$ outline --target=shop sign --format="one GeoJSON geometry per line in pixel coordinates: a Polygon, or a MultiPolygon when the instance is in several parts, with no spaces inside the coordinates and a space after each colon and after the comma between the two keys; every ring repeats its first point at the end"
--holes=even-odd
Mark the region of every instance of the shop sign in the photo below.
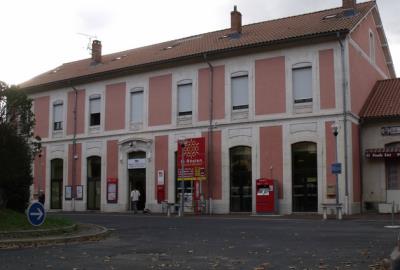
{"type": "Polygon", "coordinates": [[[128,159],[128,169],[141,169],[146,168],[146,159],[142,158],[140,159],[128,159]]]}
{"type": "Polygon", "coordinates": [[[366,158],[400,158],[400,152],[387,152],[383,151],[381,152],[366,152],[365,154],[366,158]]]}
{"type": "Polygon", "coordinates": [[[178,141],[178,154],[177,158],[178,178],[179,181],[183,180],[187,181],[202,180],[206,180],[205,157],[205,140],[204,136],[199,138],[192,138],[178,141]],[[184,173],[182,173],[182,167],[184,167],[184,173]],[[183,165],[182,162],[182,155],[183,157],[183,165]],[[183,155],[181,154],[183,150],[183,155]]]}
{"type": "Polygon", "coordinates": [[[382,127],[381,130],[381,135],[383,136],[387,136],[400,135],[400,126],[389,126],[385,127],[382,127]]]}

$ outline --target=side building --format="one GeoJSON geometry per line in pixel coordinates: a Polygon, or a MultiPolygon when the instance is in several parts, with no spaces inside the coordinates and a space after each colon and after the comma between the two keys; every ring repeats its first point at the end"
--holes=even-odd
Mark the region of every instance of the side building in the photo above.
{"type": "MultiPolygon", "coordinates": [[[[361,188],[359,114],[376,81],[396,77],[376,2],[359,3],[343,0],[342,7],[296,16],[242,26],[240,13],[235,9],[231,13],[231,28],[103,56],[100,41],[93,41],[91,58],[65,64],[20,85],[34,100],[34,111],[37,123],[34,133],[42,138],[43,146],[42,156],[35,158],[33,194],[43,190],[46,196],[45,206],[49,209],[78,210],[125,211],[129,209],[129,192],[135,186],[142,192],[139,207],[161,212],[157,197],[158,170],[164,172],[165,200],[177,202],[181,187],[177,179],[177,141],[183,138],[206,137],[207,179],[200,185],[213,213],[255,212],[255,183],[258,178],[272,178],[278,181],[279,211],[283,214],[298,212],[322,212],[322,203],[335,201],[336,180],[330,165],[338,159],[342,166],[342,172],[339,176],[339,199],[348,215],[361,210],[361,188]],[[332,129],[333,124],[339,127],[336,147],[332,129]]],[[[185,192],[189,194],[193,189],[193,182],[185,182],[185,192]]]]}

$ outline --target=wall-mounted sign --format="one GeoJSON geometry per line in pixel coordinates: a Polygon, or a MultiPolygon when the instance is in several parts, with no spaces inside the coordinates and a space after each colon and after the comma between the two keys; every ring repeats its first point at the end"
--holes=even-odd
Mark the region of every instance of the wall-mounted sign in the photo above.
{"type": "Polygon", "coordinates": [[[138,158],[140,159],[128,159],[128,169],[139,169],[146,168],[146,159],[142,158],[138,158]]]}
{"type": "Polygon", "coordinates": [[[78,185],[77,187],[76,185],[76,199],[79,200],[83,200],[83,187],[82,185],[78,185]]]}
{"type": "Polygon", "coordinates": [[[389,126],[385,127],[382,127],[381,130],[381,135],[383,136],[387,136],[400,135],[400,126],[389,126]]]}
{"type": "Polygon", "coordinates": [[[107,202],[110,203],[117,203],[118,199],[118,179],[116,178],[107,178],[107,202]]]}
{"type": "Polygon", "coordinates": [[[164,170],[158,170],[157,175],[157,184],[160,185],[164,185],[164,170]]]}
{"type": "Polygon", "coordinates": [[[205,140],[204,136],[199,138],[194,138],[186,139],[182,141],[178,141],[178,153],[177,157],[178,179],[179,181],[183,180],[187,181],[202,180],[206,180],[205,157],[205,140]],[[183,161],[184,173],[182,173],[182,159],[183,161]]]}
{"type": "Polygon", "coordinates": [[[72,186],[65,186],[65,200],[72,200],[72,186]]]}

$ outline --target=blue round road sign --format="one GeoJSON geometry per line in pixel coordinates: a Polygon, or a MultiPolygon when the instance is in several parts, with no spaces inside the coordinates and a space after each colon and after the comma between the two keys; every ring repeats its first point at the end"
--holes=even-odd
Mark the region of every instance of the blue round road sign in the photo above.
{"type": "Polygon", "coordinates": [[[34,202],[28,207],[27,216],[29,222],[34,226],[38,226],[42,225],[45,220],[46,215],[44,207],[40,202],[34,202]]]}

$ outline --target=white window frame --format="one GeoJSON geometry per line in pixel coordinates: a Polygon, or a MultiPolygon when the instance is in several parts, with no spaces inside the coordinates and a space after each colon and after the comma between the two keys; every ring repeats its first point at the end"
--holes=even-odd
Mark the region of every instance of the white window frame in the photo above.
{"type": "Polygon", "coordinates": [[[193,84],[191,80],[184,80],[177,83],[177,113],[178,117],[191,117],[193,114],[193,84]],[[189,86],[190,84],[190,110],[181,111],[180,97],[180,93],[182,89],[181,87],[189,86]]]}
{"type": "Polygon", "coordinates": [[[53,123],[52,128],[53,132],[58,132],[63,131],[64,127],[63,126],[64,121],[63,120],[64,108],[64,104],[62,100],[58,100],[53,102],[52,110],[53,116],[53,123]],[[60,118],[61,119],[57,119],[61,121],[56,121],[56,112],[56,107],[61,107],[61,111],[59,116],[60,118]]]}
{"type": "Polygon", "coordinates": [[[129,117],[131,124],[142,124],[144,120],[144,97],[144,88],[142,87],[137,87],[132,89],[131,89],[130,93],[129,102],[130,109],[130,113],[129,117]],[[137,95],[140,94],[142,95],[142,99],[141,116],[141,120],[139,121],[134,121],[132,115],[133,117],[133,108],[132,99],[134,95],[137,95]]]}
{"type": "Polygon", "coordinates": [[[246,71],[241,71],[233,73],[232,73],[230,77],[231,91],[231,109],[233,112],[242,111],[248,111],[250,106],[249,87],[249,73],[246,71]],[[247,85],[246,89],[247,95],[242,95],[246,97],[247,104],[235,105],[234,104],[234,93],[233,83],[235,79],[239,79],[240,78],[247,78],[247,85]]]}
{"type": "Polygon", "coordinates": [[[308,104],[313,102],[313,92],[314,94],[313,87],[313,68],[312,63],[308,62],[303,62],[305,63],[300,63],[292,65],[292,87],[293,103],[296,104],[303,104],[308,103],[308,104]],[[295,76],[295,72],[299,70],[306,70],[304,69],[309,69],[310,77],[310,87],[309,92],[310,96],[309,97],[299,98],[296,99],[296,89],[295,76]]]}
{"type": "Polygon", "coordinates": [[[94,94],[90,96],[89,97],[89,127],[99,127],[101,124],[101,117],[102,105],[101,100],[102,102],[101,95],[99,94],[94,94]],[[97,124],[91,124],[92,114],[98,114],[96,113],[92,113],[92,101],[95,100],[99,100],[99,113],[98,111],[99,117],[99,123],[97,124]]]}

